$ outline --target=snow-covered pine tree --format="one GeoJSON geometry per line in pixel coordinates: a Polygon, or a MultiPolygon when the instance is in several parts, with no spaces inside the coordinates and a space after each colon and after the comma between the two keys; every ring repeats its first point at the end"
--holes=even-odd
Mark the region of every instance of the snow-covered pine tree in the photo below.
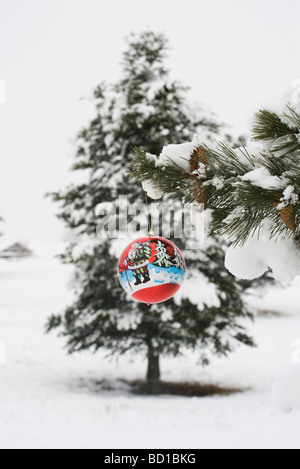
{"type": "Polygon", "coordinates": [[[280,101],[256,113],[252,133],[253,141],[249,146],[236,149],[223,142],[216,145],[202,144],[200,138],[190,144],[190,154],[184,160],[179,158],[181,145],[174,147],[165,160],[164,151],[156,161],[139,148],[135,150],[136,159],[134,164],[133,173],[138,180],[146,182],[150,192],[152,185],[158,193],[174,194],[181,198],[183,192],[187,199],[203,203],[209,212],[211,231],[226,235],[232,243],[226,258],[226,266],[238,277],[249,279],[258,277],[271,268],[275,277],[280,280],[290,280],[300,272],[300,251],[299,247],[300,229],[300,107],[299,90],[294,89],[280,101]],[[186,166],[186,160],[190,160],[190,165],[186,166]]]}
{"type": "Polygon", "coordinates": [[[181,270],[184,270],[184,263],[178,251],[176,249],[174,252],[174,257],[172,261],[172,265],[177,268],[181,270]]]}
{"type": "Polygon", "coordinates": [[[171,257],[165,245],[160,241],[158,241],[156,250],[155,255],[156,253],[156,261],[153,263],[161,267],[168,267],[172,266],[171,259],[171,257]]]}
{"type": "MultiPolygon", "coordinates": [[[[176,303],[172,300],[164,304],[148,307],[142,304],[129,301],[120,287],[116,273],[117,260],[112,239],[108,239],[104,242],[95,236],[97,215],[108,202],[117,200],[119,195],[127,195],[131,203],[145,198],[140,185],[131,180],[126,168],[130,160],[130,153],[134,147],[142,147],[147,152],[154,154],[159,152],[160,148],[168,144],[190,139],[197,129],[207,138],[213,140],[219,127],[215,122],[199,112],[194,112],[187,106],[186,89],[171,79],[164,63],[167,41],[162,35],[148,32],[130,38],[127,50],[123,57],[123,70],[121,79],[116,84],[109,86],[103,84],[95,90],[96,114],[92,122],[79,133],[77,154],[73,169],[87,174],[87,182],[72,186],[61,192],[54,194],[54,200],[60,204],[60,217],[75,234],[87,237],[84,249],[75,244],[71,244],[63,258],[65,262],[73,264],[76,270],[76,299],[64,314],[49,318],[48,331],[59,326],[67,339],[69,351],[76,352],[87,349],[96,350],[103,348],[114,353],[139,352],[148,356],[148,367],[147,378],[150,391],[157,391],[160,377],[159,357],[168,354],[177,357],[185,348],[203,349],[202,362],[207,363],[209,353],[224,355],[230,353],[232,343],[254,344],[239,323],[239,318],[251,317],[241,298],[241,288],[226,271],[223,265],[224,252],[220,243],[211,238],[202,253],[200,261],[190,252],[185,252],[190,275],[199,286],[196,290],[202,292],[194,299],[184,298],[176,303]],[[209,301],[204,300],[208,283],[216,292],[209,301]]],[[[184,249],[184,240],[180,240],[180,247],[184,249]]]]}

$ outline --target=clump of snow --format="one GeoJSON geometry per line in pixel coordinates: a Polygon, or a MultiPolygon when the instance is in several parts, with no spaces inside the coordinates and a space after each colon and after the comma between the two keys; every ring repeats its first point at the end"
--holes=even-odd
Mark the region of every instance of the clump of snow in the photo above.
{"type": "Polygon", "coordinates": [[[294,205],[299,202],[299,197],[295,192],[295,187],[291,185],[290,185],[284,190],[283,194],[283,198],[282,196],[281,203],[277,206],[278,210],[282,210],[283,209],[289,205],[294,205]]]}
{"type": "Polygon", "coordinates": [[[293,409],[300,409],[300,367],[295,367],[285,372],[287,373],[277,381],[273,387],[272,392],[272,402],[274,407],[280,412],[285,413],[289,413],[293,411],[293,409]]]}
{"type": "MultiPolygon", "coordinates": [[[[150,180],[149,180],[142,182],[143,189],[147,194],[148,196],[154,200],[159,200],[164,194],[164,192],[159,189],[155,183],[150,180]]],[[[145,153],[148,159],[154,161],[157,165],[158,158],[154,155],[149,153],[145,153]]]]}
{"type": "Polygon", "coordinates": [[[143,185],[143,190],[147,193],[148,197],[153,198],[151,199],[157,200],[161,198],[164,194],[151,180],[147,180],[149,181],[145,181],[141,184],[143,185]]]}
{"type": "MultiPolygon", "coordinates": [[[[197,147],[201,144],[199,136],[195,135],[192,141],[181,144],[172,144],[164,146],[161,153],[158,158],[155,156],[147,153],[147,158],[155,159],[155,163],[157,167],[160,167],[162,171],[168,166],[174,163],[181,168],[188,172],[190,171],[190,159],[192,154],[197,147]]],[[[159,189],[151,180],[146,180],[148,181],[143,182],[143,188],[149,197],[155,200],[160,199],[165,193],[159,189]]],[[[205,177],[206,171],[205,165],[201,164],[198,171],[197,169],[197,174],[205,177]]],[[[222,181],[216,181],[219,185],[222,181]]]]}
{"type": "Polygon", "coordinates": [[[206,165],[202,163],[200,163],[199,166],[199,168],[192,172],[194,173],[191,174],[196,175],[200,178],[205,179],[207,175],[206,165]]]}
{"type": "Polygon", "coordinates": [[[295,194],[295,187],[290,185],[285,190],[283,194],[285,199],[291,202],[291,203],[295,203],[298,202],[298,196],[299,195],[295,194]]]}
{"type": "Polygon", "coordinates": [[[226,255],[225,264],[226,268],[234,275],[243,279],[251,279],[261,277],[270,267],[276,280],[283,281],[291,281],[300,273],[300,250],[295,244],[293,240],[289,238],[283,239],[275,239],[270,237],[269,223],[266,221],[260,232],[259,237],[250,237],[243,246],[231,246],[228,250],[226,255]]]}
{"type": "Polygon", "coordinates": [[[248,173],[240,178],[244,181],[249,181],[254,185],[265,189],[276,188],[281,188],[282,186],[282,182],[279,177],[275,176],[272,176],[269,172],[266,167],[260,167],[248,173]]]}
{"type": "Polygon", "coordinates": [[[163,147],[162,151],[157,161],[157,166],[163,166],[170,165],[172,162],[189,172],[190,169],[190,158],[193,152],[200,144],[199,137],[195,136],[191,142],[187,142],[182,144],[171,144],[163,147]]]}
{"type": "Polygon", "coordinates": [[[211,182],[214,187],[218,190],[221,190],[224,186],[224,179],[216,176],[215,175],[211,182]]]}
{"type": "Polygon", "coordinates": [[[252,279],[257,278],[263,275],[266,271],[268,266],[262,259],[258,259],[257,254],[257,249],[254,242],[247,242],[243,247],[237,246],[231,246],[228,250],[226,254],[225,263],[226,268],[234,275],[239,278],[244,279],[252,279]]]}

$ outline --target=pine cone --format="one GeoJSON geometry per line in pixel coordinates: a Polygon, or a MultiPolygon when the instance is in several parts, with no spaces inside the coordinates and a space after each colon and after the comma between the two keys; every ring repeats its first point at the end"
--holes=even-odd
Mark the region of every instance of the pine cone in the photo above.
{"type": "MultiPolygon", "coordinates": [[[[296,228],[295,215],[295,209],[293,205],[290,205],[280,210],[280,215],[287,228],[294,232],[296,228]]],[[[274,194],[274,196],[280,200],[275,201],[272,205],[276,208],[280,203],[283,196],[283,194],[279,193],[274,194]]]]}
{"type": "Polygon", "coordinates": [[[201,163],[206,165],[208,162],[206,155],[205,150],[203,146],[198,146],[191,155],[190,160],[190,170],[192,173],[200,168],[200,163],[201,163]]]}
{"type": "Polygon", "coordinates": [[[280,211],[280,214],[282,219],[285,224],[291,231],[295,231],[296,227],[295,216],[295,209],[293,205],[289,205],[280,211]]]}
{"type": "Polygon", "coordinates": [[[195,199],[198,204],[204,204],[205,208],[207,207],[207,195],[206,188],[204,188],[200,186],[201,187],[197,187],[194,191],[194,195],[195,199]]]}

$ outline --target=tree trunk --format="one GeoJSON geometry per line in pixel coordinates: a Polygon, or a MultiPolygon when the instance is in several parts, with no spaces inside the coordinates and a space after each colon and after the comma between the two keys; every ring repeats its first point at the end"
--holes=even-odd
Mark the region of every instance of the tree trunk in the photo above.
{"type": "Polygon", "coordinates": [[[160,374],[159,355],[157,351],[155,351],[152,347],[148,347],[148,360],[147,383],[147,389],[150,394],[158,394],[160,391],[160,374]]]}

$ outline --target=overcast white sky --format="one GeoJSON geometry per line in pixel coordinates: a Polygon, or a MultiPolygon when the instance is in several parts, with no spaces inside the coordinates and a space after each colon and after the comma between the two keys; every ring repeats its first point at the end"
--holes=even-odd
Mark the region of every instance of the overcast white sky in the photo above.
{"type": "MultiPolygon", "coordinates": [[[[7,87],[7,103],[0,106],[0,215],[5,217],[6,240],[27,240],[34,247],[35,243],[60,241],[62,234],[61,224],[54,218],[55,206],[43,198],[44,193],[64,186],[71,177],[68,173],[74,148],[71,141],[81,127],[87,123],[93,112],[92,103],[79,98],[90,96],[93,88],[102,80],[115,81],[119,75],[119,62],[124,46],[124,38],[129,32],[151,29],[165,33],[171,42],[170,63],[173,77],[192,87],[192,97],[208,105],[226,122],[245,132],[249,117],[266,98],[284,91],[295,79],[299,79],[300,0],[152,0],[148,2],[135,0],[0,0],[0,78],[5,80],[7,87]]],[[[7,241],[1,239],[0,246],[7,241]]]]}

